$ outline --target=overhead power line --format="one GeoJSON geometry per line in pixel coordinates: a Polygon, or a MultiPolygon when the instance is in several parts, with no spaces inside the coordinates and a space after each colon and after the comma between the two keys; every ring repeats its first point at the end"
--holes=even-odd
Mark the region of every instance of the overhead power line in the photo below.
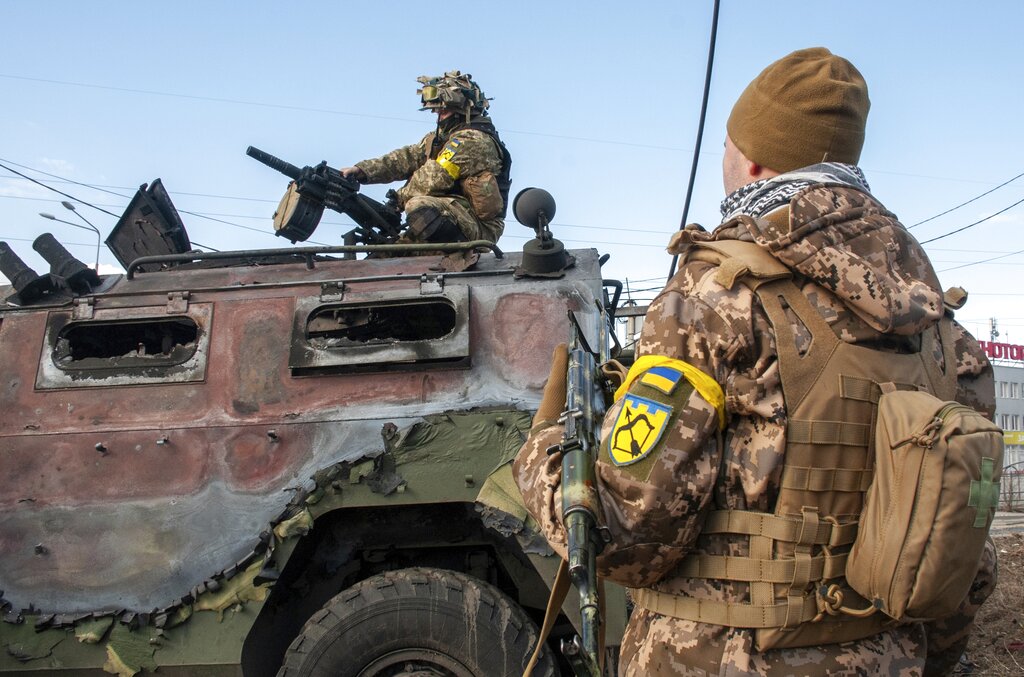
{"type": "Polygon", "coordinates": [[[1024,203],[1024,197],[1022,199],[996,212],[965,226],[927,240],[921,241],[920,244],[924,245],[961,232],[980,224],[1005,212],[1020,204],[1024,203]]]}
{"type": "Polygon", "coordinates": [[[933,220],[950,213],[987,195],[1011,183],[1017,179],[1023,177],[1024,173],[1021,173],[991,189],[979,195],[942,212],[907,227],[908,229],[912,229],[933,220]]]}
{"type": "MultiPolygon", "coordinates": [[[[179,213],[190,215],[242,229],[268,234],[266,230],[230,222],[215,217],[220,216],[251,219],[266,218],[259,216],[199,212],[176,208],[179,213]]],[[[0,158],[0,162],[5,162],[49,177],[55,180],[101,191],[128,200],[127,196],[97,185],[74,180],[8,160],[0,158]]],[[[556,223],[550,225],[557,227],[610,231],[626,233],[644,233],[668,235],[664,230],[619,227],[593,226],[582,224],[556,223]]],[[[112,212],[57,190],[50,186],[0,164],[3,167],[20,177],[53,191],[116,217],[112,212]]],[[[169,191],[170,195],[183,195],[255,201],[272,203],[276,201],[253,198],[169,191]]],[[[594,244],[652,247],[664,248],[665,244],[649,244],[624,242],[565,240],[569,242],[588,242],[594,244]]],[[[342,222],[322,221],[320,225],[354,226],[354,223],[342,222]]],[[[41,198],[17,196],[0,196],[31,200],[45,200],[41,198]]],[[[525,236],[506,235],[506,239],[530,239],[525,236]]],[[[327,244],[316,241],[307,240],[311,244],[327,244]]],[[[120,188],[126,191],[130,188],[120,188]]]]}
{"type": "MultiPolygon", "coordinates": [[[[29,238],[13,237],[4,235],[0,235],[0,240],[7,241],[33,242],[36,240],[29,238]]],[[[93,247],[97,246],[95,242],[89,243],[75,242],[61,241],[61,244],[67,246],[84,246],[93,247]]]]}
{"type": "MultiPolygon", "coordinates": [[[[583,224],[573,224],[561,222],[554,222],[549,225],[556,228],[574,228],[592,230],[602,230],[626,233],[644,233],[670,235],[663,229],[651,229],[615,226],[599,226],[583,224]]],[[[258,202],[277,205],[280,200],[177,191],[167,191],[171,196],[187,196],[258,202]]],[[[55,178],[54,182],[70,183],[97,190],[108,188],[124,190],[134,190],[133,188],[116,186],[103,186],[74,181],[69,179],[55,178]]],[[[248,219],[266,219],[266,215],[260,215],[208,212],[197,212],[201,215],[248,219]]],[[[44,198],[36,198],[25,196],[0,195],[1,198],[49,201],[44,198]]],[[[321,225],[355,226],[354,222],[338,222],[322,220],[321,225]]],[[[35,169],[24,167],[52,177],[57,176],[35,169]]],[[[122,197],[126,196],[107,190],[106,192],[122,197]]],[[[113,207],[117,205],[97,203],[103,206],[113,207]]],[[[17,163],[9,163],[15,166],[24,166],[17,163]]],[[[1,178],[21,178],[19,177],[0,177],[1,178]]]]}
{"type": "Polygon", "coordinates": [[[0,74],[2,78],[103,90],[166,97],[221,103],[226,103],[285,110],[312,112],[354,117],[406,122],[421,122],[416,119],[344,111],[257,101],[166,92],[152,90],[85,83],[69,81],[22,76],[7,74],[0,74]]]}
{"type": "MultiPolygon", "coordinates": [[[[422,118],[410,118],[363,113],[305,106],[300,106],[250,100],[194,95],[124,87],[13,75],[0,73],[1,78],[119,92],[239,105],[361,118],[422,124],[422,118]]],[[[500,132],[587,142],[683,152],[691,152],[692,149],[624,141],[614,139],[585,137],[500,128],[500,132]]]]}
{"type": "MultiPolygon", "coordinates": [[[[93,208],[116,218],[120,218],[116,213],[59,190],[9,167],[3,163],[8,161],[0,158],[0,167],[34,183],[46,189],[66,197],[79,203],[93,208]]],[[[256,228],[235,223],[197,212],[176,208],[179,213],[197,217],[236,228],[260,233],[266,235],[270,234],[264,229],[256,228]]],[[[87,188],[111,194],[127,200],[128,196],[81,182],[74,181],[54,174],[15,163],[11,163],[54,178],[87,188]]],[[[326,243],[311,240],[307,240],[308,243],[316,245],[326,245],[326,243]]]]}
{"type": "MultiPolygon", "coordinates": [[[[115,86],[27,76],[4,73],[0,73],[0,78],[22,81],[109,91],[193,100],[247,106],[352,117],[422,124],[422,118],[401,117],[276,103],[270,102],[186,94],[145,89],[115,86]]],[[[509,129],[502,127],[498,130],[505,133],[552,138],[603,144],[636,147],[687,153],[693,153],[693,148],[637,143],[619,139],[583,137],[526,130],[509,129]]],[[[871,173],[965,183],[985,184],[989,182],[973,179],[933,176],[864,167],[871,173]]],[[[712,151],[708,153],[720,157],[721,153],[712,151]]]]}
{"type": "MultiPolygon", "coordinates": [[[[38,169],[0,158],[0,161],[50,177],[54,179],[53,183],[67,183],[77,185],[123,197],[126,196],[113,191],[118,190],[135,191],[136,187],[116,186],[84,183],[66,178],[38,169]]],[[[245,201],[272,203],[276,204],[279,200],[212,194],[181,191],[167,191],[172,195],[177,195],[245,201]]],[[[0,177],[1,178],[18,178],[16,177],[0,177]]]]}
{"type": "Polygon", "coordinates": [[[1,163],[0,166],[1,167],[30,181],[42,187],[57,193],[77,202],[93,208],[110,215],[117,217],[114,213],[56,189],[19,172],[1,163]]]}
{"type": "MultiPolygon", "coordinates": [[[[0,157],[0,161],[55,179],[55,182],[61,182],[81,186],[127,199],[129,198],[122,194],[108,189],[111,188],[116,188],[120,190],[127,190],[134,191],[135,188],[102,186],[80,182],[32,167],[5,159],[0,157]]],[[[38,182],[21,174],[18,175],[36,183],[38,182]]],[[[44,187],[52,190],[51,186],[45,185],[44,187]]]]}
{"type": "MultiPolygon", "coordinates": [[[[0,157],[0,166],[15,175],[56,193],[119,219],[118,215],[96,204],[91,203],[57,189],[11,168],[4,163],[24,168],[59,181],[107,193],[128,200],[128,196],[116,192],[93,184],[77,181],[5,159],[0,157]]],[[[266,235],[271,235],[266,229],[247,226],[218,218],[216,216],[228,216],[236,218],[263,218],[254,216],[227,214],[215,214],[199,212],[177,208],[177,212],[233,227],[266,235]]],[[[555,227],[579,228],[593,230],[620,231],[624,233],[649,233],[660,234],[664,231],[657,230],[614,227],[590,226],[579,224],[555,223],[555,227]]],[[[626,246],[632,246],[650,248],[664,248],[665,244],[568,239],[564,242],[579,244],[626,246]]],[[[947,237],[982,223],[1024,202],[1022,199],[997,212],[966,226],[920,243],[925,244],[947,237]]],[[[1019,251],[1006,253],[987,259],[945,269],[940,272],[986,263],[1022,253],[1019,251]]],[[[238,198],[220,195],[173,192],[171,194],[196,195],[207,197],[273,202],[256,198],[238,198]]],[[[507,234],[506,239],[526,240],[530,237],[507,234]]],[[[354,224],[324,221],[323,225],[349,226],[354,224]]],[[[19,196],[0,196],[31,200],[42,200],[44,199],[19,196]]],[[[311,245],[327,245],[320,241],[307,240],[311,245]]],[[[950,250],[954,251],[974,251],[981,253],[988,250],[950,250]]]]}
{"type": "MultiPolygon", "coordinates": [[[[938,271],[941,272],[952,269],[985,263],[993,262],[1000,258],[1004,258],[1004,256],[1001,256],[981,261],[965,263],[961,261],[951,260],[941,260],[931,259],[932,265],[945,264],[961,264],[954,267],[956,268],[949,268],[938,271]]],[[[1010,266],[1015,266],[1019,267],[1024,266],[1024,262],[1007,262],[993,263],[993,265],[1010,266]]],[[[1020,252],[1005,253],[1005,257],[1012,256],[1020,252]]]]}
{"type": "MultiPolygon", "coordinates": [[[[59,190],[18,171],[7,165],[14,165],[51,178],[57,181],[80,186],[119,197],[128,200],[127,196],[105,187],[78,181],[5,159],[0,157],[0,167],[20,178],[31,182],[53,192],[117,218],[117,214],[97,205],[59,190]]],[[[205,213],[182,209],[177,210],[182,213],[236,228],[269,235],[265,229],[251,227],[220,219],[215,216],[228,216],[236,218],[263,218],[245,215],[205,213]]],[[[593,230],[620,231],[624,233],[644,233],[663,234],[663,230],[593,226],[578,224],[554,223],[556,227],[579,228],[593,230]]],[[[978,225],[1023,203],[1022,199],[1001,210],[960,228],[921,242],[927,244],[958,233],[978,225]]],[[[990,190],[932,217],[908,227],[912,228],[951,212],[982,197],[1022,177],[1021,173],[990,190]]],[[[266,199],[173,191],[171,194],[264,202],[271,203],[275,201],[266,199]]],[[[660,247],[665,245],[624,242],[567,240],[571,242],[625,246],[660,247]]],[[[1015,255],[1022,252],[1010,252],[991,258],[945,269],[941,272],[982,264],[1015,255]]],[[[324,225],[354,225],[342,222],[323,222],[324,225]]],[[[43,199],[19,196],[0,196],[34,200],[43,199]]],[[[511,239],[529,239],[525,237],[506,235],[511,239]]],[[[324,245],[325,243],[309,240],[310,244],[324,245]]],[[[148,93],[148,90],[127,90],[148,93]]],[[[0,77],[14,77],[1,74],[0,77]]],[[[129,188],[115,187],[124,190],[129,188]]]]}
{"type": "Polygon", "coordinates": [[[972,262],[944,269],[937,272],[945,272],[963,268],[992,262],[1004,258],[1024,253],[1023,249],[1018,251],[1009,253],[987,259],[980,261],[972,262]]]}

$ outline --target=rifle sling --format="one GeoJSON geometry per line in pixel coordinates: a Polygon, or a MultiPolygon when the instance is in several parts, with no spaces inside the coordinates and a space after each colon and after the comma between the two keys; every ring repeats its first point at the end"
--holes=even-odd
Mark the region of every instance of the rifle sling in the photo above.
{"type": "MultiPolygon", "coordinates": [[[[541,653],[568,593],[570,586],[570,581],[568,573],[568,562],[562,558],[552,585],[543,623],[538,635],[537,644],[522,677],[530,677],[539,660],[541,653]]],[[[605,605],[604,580],[598,577],[600,614],[602,621],[599,627],[599,654],[598,658],[602,673],[604,672],[605,636],[605,605]]]]}
{"type": "Polygon", "coordinates": [[[541,653],[569,590],[570,584],[568,573],[568,562],[560,557],[560,564],[553,582],[542,626],[538,634],[537,644],[522,677],[531,677],[534,668],[539,660],[541,653]]]}

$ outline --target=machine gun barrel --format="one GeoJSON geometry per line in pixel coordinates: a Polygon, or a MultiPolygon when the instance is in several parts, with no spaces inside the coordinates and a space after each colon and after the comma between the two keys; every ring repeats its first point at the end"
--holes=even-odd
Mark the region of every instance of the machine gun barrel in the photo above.
{"type": "Polygon", "coordinates": [[[276,234],[289,238],[292,242],[308,239],[317,226],[325,208],[350,216],[358,226],[346,235],[352,243],[384,244],[396,241],[401,235],[401,215],[398,210],[359,193],[360,183],[356,180],[343,176],[340,171],[330,166],[324,161],[315,166],[308,166],[301,168],[250,145],[246,151],[247,155],[289,177],[293,181],[282,203],[281,211],[275,215],[276,234]]]}
{"type": "Polygon", "coordinates": [[[273,155],[259,149],[253,146],[249,146],[246,151],[246,154],[269,167],[276,170],[294,180],[298,180],[302,174],[302,170],[294,165],[273,155]]]}

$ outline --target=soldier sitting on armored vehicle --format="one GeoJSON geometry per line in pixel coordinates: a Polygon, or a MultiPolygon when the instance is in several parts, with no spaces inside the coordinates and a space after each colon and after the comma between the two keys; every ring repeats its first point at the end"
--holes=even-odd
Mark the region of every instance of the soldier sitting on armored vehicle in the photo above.
{"type": "Polygon", "coordinates": [[[407,228],[399,242],[457,242],[481,239],[496,242],[503,232],[510,182],[511,158],[488,115],[489,100],[469,75],[456,70],[439,77],[418,77],[424,110],[433,110],[437,115],[437,128],[417,143],[394,150],[379,158],[366,160],[340,170],[341,176],[364,183],[384,183],[406,179],[406,185],[391,194],[407,215],[407,228]]]}

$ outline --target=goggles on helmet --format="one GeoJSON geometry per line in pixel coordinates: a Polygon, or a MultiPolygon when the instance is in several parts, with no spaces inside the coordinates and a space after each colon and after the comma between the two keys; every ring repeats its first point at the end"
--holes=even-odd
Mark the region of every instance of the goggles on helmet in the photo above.
{"type": "Polygon", "coordinates": [[[417,92],[421,97],[422,110],[447,109],[465,113],[468,117],[471,113],[483,113],[489,106],[489,102],[478,85],[474,82],[469,74],[462,74],[459,70],[450,71],[439,77],[423,76],[416,79],[423,85],[417,92]]]}
{"type": "Polygon", "coordinates": [[[424,104],[440,99],[439,91],[437,87],[432,85],[426,85],[417,92],[421,95],[421,99],[424,104]]]}

